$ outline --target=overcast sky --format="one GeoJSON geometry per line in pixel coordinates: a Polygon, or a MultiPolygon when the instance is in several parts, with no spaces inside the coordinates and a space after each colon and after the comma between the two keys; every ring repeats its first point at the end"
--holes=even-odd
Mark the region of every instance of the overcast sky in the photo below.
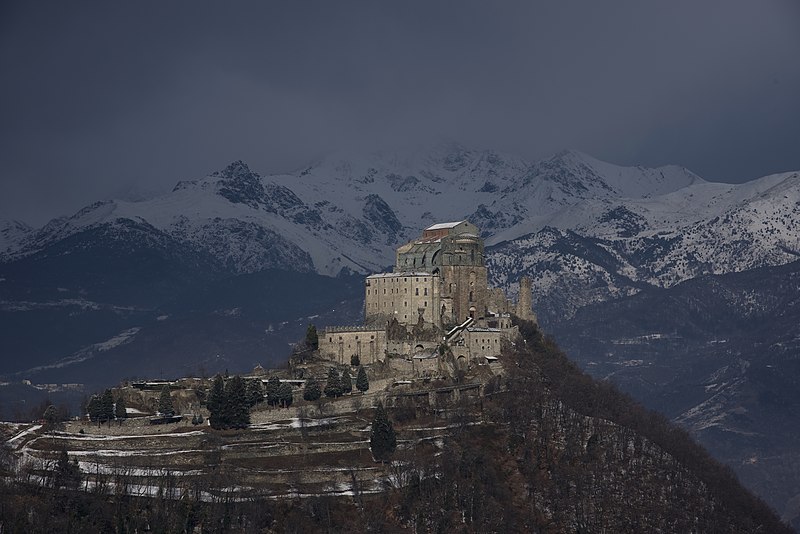
{"type": "Polygon", "coordinates": [[[480,2],[454,1],[351,2],[326,0],[295,2],[1,2],[0,10],[0,218],[18,218],[36,226],[98,199],[169,189],[177,180],[201,177],[239,158],[263,174],[294,169],[331,150],[446,138],[479,148],[492,148],[535,160],[563,148],[575,148],[616,164],[682,164],[709,180],[739,182],[775,172],[800,169],[800,4],[796,0],[738,1],[558,1],[480,2]]]}

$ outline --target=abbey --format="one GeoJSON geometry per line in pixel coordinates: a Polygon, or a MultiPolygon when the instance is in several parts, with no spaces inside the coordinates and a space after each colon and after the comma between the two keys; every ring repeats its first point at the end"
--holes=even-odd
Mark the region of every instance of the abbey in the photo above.
{"type": "Polygon", "coordinates": [[[421,237],[398,248],[393,272],[369,275],[365,281],[365,325],[357,327],[327,327],[320,336],[320,354],[325,358],[345,364],[355,357],[367,365],[392,356],[402,357],[424,368],[423,360],[433,360],[443,353],[443,342],[461,364],[491,360],[499,353],[501,340],[514,334],[516,329],[511,326],[511,313],[530,320],[536,320],[532,310],[531,285],[529,278],[521,278],[518,303],[511,302],[501,289],[489,287],[484,255],[484,244],[477,227],[466,221],[434,224],[424,230],[421,237]]]}

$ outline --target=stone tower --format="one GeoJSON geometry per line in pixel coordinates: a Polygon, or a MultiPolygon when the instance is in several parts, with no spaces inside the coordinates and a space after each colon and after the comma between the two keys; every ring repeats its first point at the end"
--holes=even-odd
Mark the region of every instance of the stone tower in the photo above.
{"type": "Polygon", "coordinates": [[[532,303],[532,282],[530,278],[526,276],[520,277],[519,286],[519,294],[516,312],[517,316],[523,319],[537,322],[537,318],[533,312],[532,303]]]}

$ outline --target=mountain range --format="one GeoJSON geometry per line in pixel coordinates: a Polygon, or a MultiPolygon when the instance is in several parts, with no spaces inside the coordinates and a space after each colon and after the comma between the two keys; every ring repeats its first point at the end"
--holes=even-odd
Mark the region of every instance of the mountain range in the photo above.
{"type": "MultiPolygon", "coordinates": [[[[662,343],[662,338],[693,324],[693,305],[714,302],[703,312],[729,328],[748,320],[747,309],[775,315],[782,306],[767,305],[759,288],[765,274],[800,259],[800,172],[779,173],[741,184],[712,183],[677,165],[654,168],[617,166],[571,150],[532,163],[512,155],[447,143],[418,150],[363,154],[337,153],[292,173],[261,176],[239,160],[201,179],[178,181],[170,192],[140,201],[106,200],[35,229],[19,221],[0,221],[0,339],[4,348],[0,363],[0,380],[12,384],[29,378],[34,384],[80,382],[90,389],[127,377],[241,370],[256,363],[273,366],[285,360],[290,344],[301,337],[307,323],[344,324],[360,321],[363,274],[384,270],[394,262],[394,249],[434,222],[468,219],[483,229],[492,283],[515,294],[520,276],[532,276],[535,308],[541,322],[594,376],[607,376],[644,401],[702,434],[708,434],[708,400],[717,385],[730,392],[739,360],[720,356],[706,326],[694,342],[662,343]],[[744,273],[731,291],[737,304],[715,299],[724,278],[729,273],[744,273]],[[658,363],[619,367],[617,359],[658,363]],[[721,368],[726,381],[708,381],[721,368]],[[645,343],[617,344],[619,339],[649,340],[645,343]],[[653,329],[646,318],[663,322],[663,328],[653,329]]],[[[745,433],[726,432],[725,460],[732,464],[751,457],[743,444],[745,433]]],[[[755,332],[746,330],[744,366],[752,372],[764,355],[755,332]]],[[[764,490],[769,483],[759,478],[760,490],[779,510],[792,495],[764,490]]],[[[0,409],[23,412],[0,387],[0,409]]],[[[775,333],[775,342],[787,347],[783,363],[797,357],[797,350],[775,333]]],[[[788,296],[800,294],[797,284],[776,285],[788,296]]],[[[781,398],[789,384],[776,382],[774,394],[781,398]]],[[[725,417],[732,417],[739,404],[724,404],[725,417]]],[[[800,480],[798,472],[779,484],[785,487],[800,480]]],[[[770,447],[759,449],[760,459],[769,454],[770,447]]],[[[780,421],[793,422],[790,411],[780,421]]]]}

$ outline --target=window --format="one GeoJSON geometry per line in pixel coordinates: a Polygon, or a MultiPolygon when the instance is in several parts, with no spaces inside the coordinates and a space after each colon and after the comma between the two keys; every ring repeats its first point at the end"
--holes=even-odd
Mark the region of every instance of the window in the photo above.
{"type": "Polygon", "coordinates": [[[424,301],[424,307],[427,307],[427,301],[424,301]]]}
{"type": "Polygon", "coordinates": [[[424,288],[424,295],[427,296],[428,294],[428,289],[426,288],[424,288]]]}
{"type": "MultiPolygon", "coordinates": [[[[418,296],[419,294],[419,288],[417,288],[419,287],[415,288],[415,295],[418,296]]],[[[427,295],[427,291],[426,289],[426,293],[427,295]]]]}

